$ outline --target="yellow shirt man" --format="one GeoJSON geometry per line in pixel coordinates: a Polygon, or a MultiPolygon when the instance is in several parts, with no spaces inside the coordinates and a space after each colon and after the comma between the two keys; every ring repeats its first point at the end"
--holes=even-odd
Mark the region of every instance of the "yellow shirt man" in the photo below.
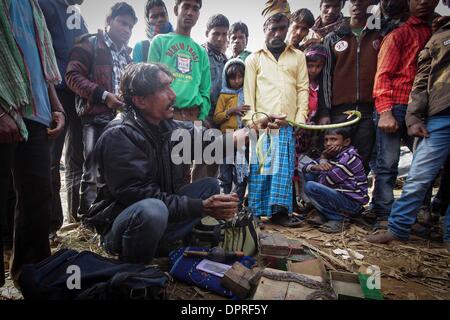
{"type": "Polygon", "coordinates": [[[244,88],[245,104],[249,105],[251,109],[242,120],[246,122],[251,121],[254,112],[264,112],[268,114],[286,115],[288,120],[300,123],[305,123],[308,115],[309,95],[309,83],[306,59],[304,53],[296,49],[292,46],[287,46],[277,61],[265,44],[263,48],[255,52],[246,59],[246,68],[244,84],[244,88]]]}

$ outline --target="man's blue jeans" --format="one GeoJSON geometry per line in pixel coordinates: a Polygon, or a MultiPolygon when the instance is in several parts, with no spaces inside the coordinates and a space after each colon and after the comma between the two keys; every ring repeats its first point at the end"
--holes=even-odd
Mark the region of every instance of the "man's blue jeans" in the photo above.
{"type": "Polygon", "coordinates": [[[329,220],[341,221],[350,216],[353,216],[359,213],[362,207],[358,202],[352,200],[344,195],[340,192],[314,181],[308,181],[305,186],[305,192],[308,197],[315,208],[329,220]]]}
{"type": "MultiPolygon", "coordinates": [[[[193,227],[200,222],[200,217],[181,222],[173,223],[169,222],[169,214],[167,206],[160,200],[156,199],[145,199],[134,204],[125,209],[115,220],[111,229],[105,236],[104,241],[104,246],[107,252],[114,254],[118,254],[121,260],[126,262],[147,264],[151,262],[155,255],[158,249],[167,247],[175,241],[183,239],[191,232],[193,227]]],[[[177,194],[187,196],[191,198],[204,200],[220,192],[218,180],[213,178],[205,178],[184,187],[177,194]]]]}
{"type": "MultiPolygon", "coordinates": [[[[392,109],[392,113],[398,123],[399,129],[394,133],[387,133],[381,130],[377,126],[376,151],[376,163],[375,170],[376,176],[374,188],[372,196],[371,210],[377,214],[378,219],[386,220],[390,213],[394,200],[394,196],[393,192],[397,178],[400,155],[401,142],[403,141],[412,152],[414,137],[408,136],[405,118],[407,109],[407,105],[397,105],[392,109]]],[[[376,122],[378,123],[380,117],[377,113],[376,122]]]]}
{"type": "MultiPolygon", "coordinates": [[[[410,170],[400,198],[394,204],[389,219],[389,230],[400,239],[407,240],[409,237],[411,226],[416,222],[416,215],[428,191],[446,160],[450,149],[450,116],[435,116],[428,119],[427,126],[430,135],[429,138],[425,138],[420,142],[414,155],[410,170]]],[[[444,240],[450,242],[450,210],[447,208],[445,220],[445,231],[444,240]]]]}

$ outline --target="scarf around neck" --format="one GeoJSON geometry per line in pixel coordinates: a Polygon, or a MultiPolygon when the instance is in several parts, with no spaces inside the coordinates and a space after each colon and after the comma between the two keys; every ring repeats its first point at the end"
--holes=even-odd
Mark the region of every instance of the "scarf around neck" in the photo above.
{"type": "Polygon", "coordinates": [[[146,22],[146,33],[147,37],[151,42],[155,36],[159,34],[166,34],[174,31],[173,27],[170,22],[168,22],[161,26],[161,27],[150,24],[147,17],[146,22]]]}
{"type": "Polygon", "coordinates": [[[338,19],[333,23],[326,26],[323,26],[322,21],[320,16],[318,16],[313,27],[311,29],[315,32],[322,38],[323,38],[330,33],[337,30],[345,20],[343,14],[341,13],[338,19]]]}

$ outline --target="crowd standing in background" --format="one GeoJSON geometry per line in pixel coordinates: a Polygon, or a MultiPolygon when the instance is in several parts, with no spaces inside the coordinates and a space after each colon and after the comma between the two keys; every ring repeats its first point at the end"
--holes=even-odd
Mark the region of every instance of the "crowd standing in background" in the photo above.
{"type": "Polygon", "coordinates": [[[264,41],[254,53],[247,50],[249,31],[244,19],[234,22],[219,13],[209,17],[206,27],[197,25],[203,0],[176,0],[173,8],[167,8],[163,0],[148,0],[143,8],[134,8],[125,2],[117,2],[106,14],[105,29],[90,34],[83,18],[71,25],[69,7],[82,4],[84,0],[0,0],[0,248],[0,285],[4,280],[3,250],[13,253],[8,266],[12,280],[17,280],[24,264],[37,263],[50,255],[50,245],[57,242],[65,211],[69,222],[79,222],[99,233],[104,248],[124,261],[150,263],[155,256],[164,255],[186,238],[203,216],[229,220],[238,210],[249,209],[260,224],[267,222],[290,228],[309,223],[328,233],[341,233],[352,220],[361,218],[383,232],[368,236],[367,241],[382,244],[397,240],[406,241],[418,224],[417,214],[424,208],[427,223],[436,224],[443,215],[443,243],[450,252],[449,160],[450,140],[450,18],[434,12],[440,0],[348,0],[349,12],[342,12],[347,0],[319,0],[320,15],[316,19],[308,7],[292,12],[287,0],[269,0],[262,9],[264,41]],[[225,154],[222,163],[204,164],[196,159],[193,164],[174,164],[171,158],[174,145],[169,137],[179,128],[202,134],[206,129],[219,129],[225,135],[232,129],[234,138],[247,135],[248,129],[266,129],[260,137],[259,150],[265,156],[251,162],[252,152],[225,154]],[[395,201],[393,192],[397,179],[401,146],[406,146],[415,154],[400,198],[395,201]],[[128,44],[138,19],[135,9],[144,12],[146,37],[131,49],[128,44]],[[62,210],[60,173],[63,150],[67,207],[62,210]],[[206,42],[200,45],[191,36],[193,28],[205,27],[206,42]],[[334,128],[349,120],[347,111],[356,111],[362,118],[350,127],[334,128]],[[328,131],[299,130],[294,124],[327,125],[328,131]],[[439,191],[431,201],[433,184],[440,177],[439,191]],[[368,174],[374,182],[373,194],[368,193],[368,174]],[[173,10],[177,21],[169,22],[168,10],[173,10]]]}

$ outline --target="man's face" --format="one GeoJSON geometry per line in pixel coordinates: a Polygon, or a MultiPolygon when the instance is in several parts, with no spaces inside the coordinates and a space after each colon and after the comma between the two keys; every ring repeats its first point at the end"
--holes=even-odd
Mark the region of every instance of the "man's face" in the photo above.
{"type": "Polygon", "coordinates": [[[184,0],[178,5],[174,7],[175,16],[177,16],[177,23],[183,28],[190,29],[195,26],[198,20],[200,13],[200,6],[198,2],[194,0],[184,0]]]}
{"type": "Polygon", "coordinates": [[[439,2],[439,0],[410,0],[409,7],[411,15],[416,16],[424,20],[431,18],[439,2]]]}
{"type": "Polygon", "coordinates": [[[373,5],[374,1],[372,0],[351,0],[349,1],[350,5],[349,7],[350,15],[351,17],[358,18],[363,18],[368,16],[368,10],[369,6],[373,5]]]}
{"type": "Polygon", "coordinates": [[[156,6],[152,8],[151,8],[149,12],[149,23],[154,26],[159,27],[163,26],[164,24],[168,22],[168,16],[166,10],[163,6],[156,6]]]}
{"type": "Polygon", "coordinates": [[[329,134],[324,136],[324,145],[325,149],[331,147],[346,147],[350,145],[350,139],[344,139],[344,137],[342,135],[338,134],[329,134]]]}
{"type": "Polygon", "coordinates": [[[232,34],[231,35],[229,39],[229,46],[230,44],[232,50],[235,55],[239,55],[240,53],[244,51],[247,45],[247,38],[245,34],[239,30],[240,31],[237,31],[232,34]]]}
{"type": "Polygon", "coordinates": [[[117,44],[122,45],[126,45],[131,37],[133,29],[135,22],[132,16],[126,15],[121,15],[114,18],[108,18],[108,24],[110,28],[108,33],[112,40],[117,44]]]}
{"type": "Polygon", "coordinates": [[[267,24],[264,30],[266,41],[266,45],[270,48],[276,49],[281,48],[285,45],[285,41],[287,34],[289,25],[289,21],[287,17],[283,17],[283,19],[279,22],[271,22],[267,24]]]}
{"type": "Polygon", "coordinates": [[[333,23],[339,18],[342,8],[342,4],[341,0],[325,0],[320,7],[321,14],[320,12],[321,20],[323,25],[326,26],[333,23]]]}
{"type": "Polygon", "coordinates": [[[175,93],[171,87],[172,79],[168,75],[161,71],[160,71],[158,75],[161,86],[154,94],[147,95],[144,99],[142,103],[139,107],[145,116],[152,119],[156,122],[159,122],[164,120],[173,118],[174,109],[174,105],[176,97],[175,93]]]}
{"type": "Polygon", "coordinates": [[[309,27],[303,22],[292,22],[289,28],[288,35],[288,42],[292,45],[296,46],[297,47],[300,42],[308,35],[309,31],[309,27]]]}
{"type": "Polygon", "coordinates": [[[392,18],[394,18],[405,13],[409,11],[408,0],[381,0],[381,8],[383,15],[392,18]]]}
{"type": "Polygon", "coordinates": [[[225,52],[227,48],[227,40],[228,32],[229,28],[225,27],[214,27],[208,32],[206,32],[207,42],[216,50],[221,52],[225,52]]]}

